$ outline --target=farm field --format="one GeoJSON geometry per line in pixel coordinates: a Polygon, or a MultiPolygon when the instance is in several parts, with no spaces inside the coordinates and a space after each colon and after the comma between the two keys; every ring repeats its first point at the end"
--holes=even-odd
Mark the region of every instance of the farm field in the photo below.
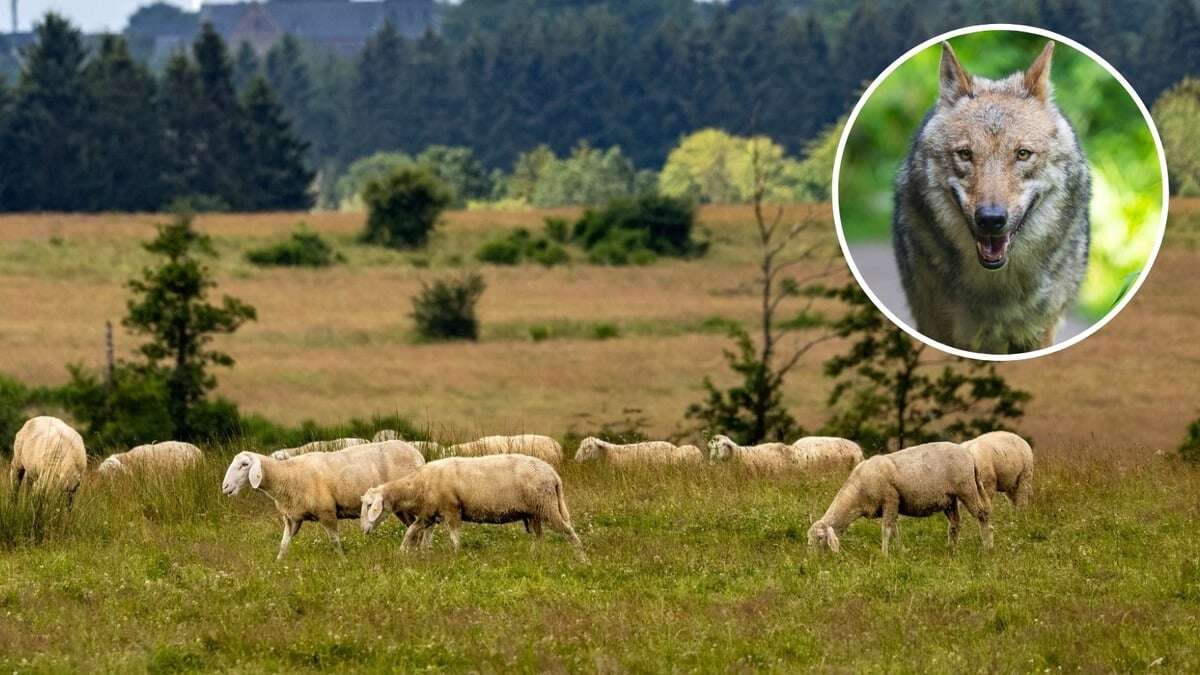
{"type": "MultiPolygon", "coordinates": [[[[489,286],[481,303],[482,340],[478,343],[418,344],[412,341],[409,300],[423,281],[477,266],[472,254],[487,237],[521,226],[539,232],[545,215],[573,216],[570,210],[522,212],[452,211],[427,252],[401,253],[355,244],[363,214],[334,213],[201,216],[197,225],[216,239],[219,288],[258,307],[259,319],[221,342],[239,363],[232,371],[218,371],[221,395],[279,422],[337,422],[352,416],[401,413],[420,426],[452,428],[463,434],[534,431],[562,437],[571,427],[583,431],[626,417],[643,417],[654,436],[687,432],[682,411],[700,398],[703,376],[728,383],[722,352],[730,343],[710,319],[751,320],[757,308],[752,289],[754,248],[748,208],[718,206],[701,209],[700,222],[714,243],[706,258],[660,262],[646,267],[608,268],[580,263],[549,269],[534,265],[482,268],[489,286]],[[243,260],[246,249],[285,237],[301,221],[330,238],[348,262],[324,270],[261,269],[243,260]],[[619,338],[595,339],[600,324],[616,326],[619,338]],[[545,328],[552,339],[536,342],[529,335],[531,327],[545,328]]],[[[1200,328],[1191,300],[1199,295],[1200,204],[1176,200],[1165,246],[1144,288],[1123,313],[1091,339],[1052,357],[998,367],[1013,383],[1035,394],[1020,427],[1040,445],[1093,444],[1149,450],[1175,447],[1200,406],[1191,395],[1200,369],[1192,338],[1200,328]]],[[[139,247],[164,215],[0,216],[0,370],[30,384],[59,384],[67,380],[66,363],[78,361],[95,367],[103,361],[103,321],[117,322],[116,355],[130,355],[136,343],[118,327],[127,293],[123,285],[149,258],[139,247]]],[[[812,428],[824,421],[828,382],[820,364],[843,347],[834,341],[817,348],[788,381],[786,399],[798,420],[812,428]]],[[[828,219],[828,205],[794,206],[791,215],[828,219]]],[[[831,223],[814,234],[836,248],[831,223]]]]}
{"type": "Polygon", "coordinates": [[[42,543],[0,552],[0,668],[9,671],[235,671],[385,670],[642,672],[818,669],[845,672],[1026,672],[1044,669],[1193,672],[1200,668],[1200,543],[1193,534],[1200,514],[1200,473],[1173,460],[1091,447],[1039,451],[1036,499],[1024,512],[999,499],[995,507],[996,549],[982,553],[976,523],[966,514],[958,553],[947,548],[944,518],[902,519],[902,547],[886,559],[879,552],[879,521],[857,521],[842,538],[841,555],[809,553],[804,533],[834,494],[840,478],[760,477],[724,467],[645,471],[569,464],[563,470],[567,499],[590,562],[578,562],[563,538],[551,534],[535,545],[518,526],[464,526],[462,553],[455,555],[439,529],[432,550],[409,554],[399,551],[400,524],[392,519],[366,538],[353,520],[340,523],[347,555],[340,560],[318,526],[305,525],[282,564],[274,561],[279,531],[272,505],[259,493],[226,498],[217,489],[231,449],[211,455],[207,465],[179,478],[85,482],[70,521],[51,520],[42,543]]]}

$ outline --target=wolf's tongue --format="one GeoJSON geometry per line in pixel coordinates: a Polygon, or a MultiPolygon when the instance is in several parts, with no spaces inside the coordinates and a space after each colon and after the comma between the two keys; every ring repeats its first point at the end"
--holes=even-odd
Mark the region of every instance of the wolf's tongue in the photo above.
{"type": "Polygon", "coordinates": [[[1010,233],[997,236],[989,236],[985,235],[976,237],[978,253],[982,259],[988,262],[999,262],[1005,259],[1011,238],[1010,233]]]}

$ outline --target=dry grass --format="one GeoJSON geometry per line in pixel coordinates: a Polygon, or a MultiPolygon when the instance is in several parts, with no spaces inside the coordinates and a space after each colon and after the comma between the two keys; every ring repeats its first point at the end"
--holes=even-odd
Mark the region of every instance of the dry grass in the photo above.
{"type": "MultiPolygon", "coordinates": [[[[223,290],[257,306],[260,318],[223,345],[239,360],[236,369],[221,374],[221,391],[248,410],[290,423],[310,417],[327,423],[374,412],[399,413],[486,430],[561,433],[585,411],[598,421],[619,418],[627,407],[644,410],[655,433],[668,434],[680,428],[683,408],[700,397],[700,380],[707,374],[725,377],[721,354],[728,341],[720,335],[670,329],[674,326],[696,326],[709,316],[749,319],[757,309],[746,283],[753,278],[747,209],[740,207],[707,207],[700,218],[715,243],[709,257],[695,261],[668,261],[644,268],[611,269],[580,264],[549,270],[533,266],[484,269],[489,285],[480,309],[485,340],[478,344],[417,345],[409,339],[409,299],[423,280],[469,265],[476,245],[493,232],[520,226],[538,230],[547,212],[454,212],[428,252],[417,256],[354,245],[363,215],[342,213],[201,216],[198,226],[215,237],[222,257],[214,266],[223,290]],[[351,262],[326,270],[260,270],[241,261],[244,249],[288,232],[300,219],[333,239],[351,262]],[[617,340],[564,339],[533,343],[521,327],[559,321],[609,321],[626,328],[617,340]],[[432,260],[432,269],[413,265],[413,257],[432,260]],[[635,331],[633,325],[662,329],[635,331]]],[[[1023,426],[1041,444],[1109,443],[1149,449],[1174,447],[1186,423],[1200,412],[1190,395],[1200,359],[1189,336],[1200,333],[1200,318],[1185,300],[1200,295],[1192,230],[1200,202],[1174,206],[1170,239],[1145,287],[1124,313],[1092,339],[1055,356],[1000,368],[1036,396],[1023,426]]],[[[100,363],[104,320],[121,318],[127,293],[121,284],[148,260],[135,244],[151,236],[156,215],[36,216],[0,217],[0,370],[33,384],[57,384],[66,380],[65,362],[100,363]]],[[[822,421],[828,381],[820,375],[820,361],[839,347],[828,344],[789,381],[787,399],[799,419],[812,426],[822,421]]],[[[130,353],[136,340],[119,332],[117,353],[130,353]]],[[[820,234],[832,246],[832,226],[820,234]]],[[[797,207],[819,214],[828,206],[797,207]]]]}

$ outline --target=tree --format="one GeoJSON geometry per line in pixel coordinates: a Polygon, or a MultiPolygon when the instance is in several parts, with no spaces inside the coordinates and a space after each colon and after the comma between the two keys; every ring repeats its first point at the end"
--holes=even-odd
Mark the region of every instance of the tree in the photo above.
{"type": "Polygon", "coordinates": [[[490,175],[476,158],[470,148],[461,146],[432,145],[428,147],[417,156],[417,163],[429,170],[454,190],[454,206],[464,208],[469,201],[485,199],[491,196],[493,188],[490,175]]]}
{"type": "Polygon", "coordinates": [[[101,38],[98,54],[87,64],[84,73],[94,106],[87,129],[93,149],[88,158],[88,185],[77,187],[88,192],[87,210],[155,211],[166,201],[164,177],[166,171],[163,143],[163,131],[158,113],[153,105],[146,105],[158,98],[157,85],[149,70],[130,55],[125,40],[119,36],[106,35],[101,38]]]}
{"type": "Polygon", "coordinates": [[[204,156],[207,152],[205,111],[202,88],[198,71],[184,52],[176,52],[167,62],[160,90],[158,106],[163,132],[163,149],[166,165],[164,180],[168,194],[174,199],[196,199],[221,200],[220,196],[211,191],[206,193],[201,177],[207,166],[204,156]]]}
{"type": "Polygon", "coordinates": [[[243,92],[254,79],[260,75],[261,65],[257,54],[251,44],[244,41],[239,44],[232,65],[232,83],[235,91],[243,92]]]}
{"type": "Polygon", "coordinates": [[[143,268],[140,279],[131,280],[128,284],[135,296],[127,302],[128,314],[122,324],[134,333],[148,336],[149,340],[137,349],[145,359],[144,372],[162,375],[165,382],[168,410],[176,439],[189,440],[194,437],[193,412],[216,385],[216,378],[209,371],[210,366],[232,367],[235,363],[231,356],[210,346],[214,335],[234,333],[245,321],[257,319],[254,308],[228,295],[223,296],[220,306],[207,302],[209,291],[217,286],[210,269],[202,263],[201,256],[214,256],[211,240],[194,229],[190,215],[179,215],[172,223],[159,225],[157,237],[143,246],[147,251],[164,258],[158,266],[143,268]]]}
{"type": "Polygon", "coordinates": [[[25,54],[24,66],[13,96],[14,100],[0,144],[0,205],[7,211],[53,210],[74,211],[85,207],[90,197],[80,186],[89,186],[87,159],[92,151],[88,129],[89,113],[93,105],[83,72],[86,55],[80,31],[57,13],[49,13],[35,28],[36,40],[25,54]]]}
{"type": "Polygon", "coordinates": [[[421,292],[412,300],[413,308],[411,315],[415,322],[417,334],[423,340],[436,341],[464,339],[473,341],[478,339],[478,320],[474,310],[487,285],[479,273],[471,273],[460,279],[438,279],[431,284],[423,283],[421,292]]]}
{"type": "Polygon", "coordinates": [[[855,439],[869,452],[877,453],[934,440],[950,439],[960,442],[985,432],[1002,429],[1007,421],[1021,417],[1031,394],[1011,387],[992,364],[943,354],[915,340],[883,316],[854,282],[828,292],[829,296],[840,300],[849,310],[832,324],[836,336],[854,340],[845,354],[831,358],[824,364],[827,377],[840,378],[829,395],[829,405],[837,410],[827,424],[824,432],[855,439]]]}
{"type": "Polygon", "coordinates": [[[1186,78],[1164,93],[1154,104],[1153,115],[1161,137],[1167,161],[1171,193],[1186,196],[1200,195],[1200,150],[1195,141],[1195,131],[1200,125],[1200,79],[1186,78]]]}
{"type": "Polygon", "coordinates": [[[1142,77],[1135,79],[1142,97],[1148,101],[1156,99],[1160,93],[1189,75],[1196,75],[1200,57],[1200,12],[1191,0],[1168,0],[1159,4],[1147,32],[1154,38],[1141,41],[1142,50],[1140,68],[1142,77]]]}
{"type": "Polygon", "coordinates": [[[308,144],[296,138],[282,108],[265,80],[259,75],[248,86],[242,103],[246,116],[246,149],[254,160],[249,173],[243,177],[245,190],[254,194],[243,201],[249,208],[257,210],[294,210],[311,208],[313,201],[311,190],[314,174],[306,166],[308,144]]]}
{"type": "Polygon", "coordinates": [[[833,273],[834,254],[824,255],[827,245],[820,240],[804,240],[818,225],[816,218],[806,217],[785,224],[783,207],[778,206],[770,213],[765,201],[770,187],[767,163],[759,150],[762,141],[753,141],[751,151],[753,190],[751,197],[759,250],[757,288],[759,299],[759,342],[755,344],[748,331],[739,326],[731,332],[739,351],[725,351],[725,358],[731,369],[741,377],[741,383],[727,390],[720,390],[707,375],[702,383],[708,400],[688,407],[685,417],[698,420],[705,430],[719,430],[745,444],[755,444],[769,439],[780,440],[798,434],[801,430],[783,405],[782,390],[786,377],[812,348],[834,337],[833,331],[821,331],[785,348],[789,330],[775,320],[784,300],[802,296],[807,298],[794,323],[811,327],[814,304],[819,295],[819,282],[833,273]],[[792,276],[788,271],[802,263],[819,263],[803,277],[792,276]]]}
{"type": "Polygon", "coordinates": [[[243,188],[242,181],[257,159],[247,153],[245,118],[234,88],[232,66],[223,40],[207,22],[202,28],[192,47],[200,93],[200,107],[193,118],[202,146],[198,157],[200,170],[193,179],[198,194],[217,196],[231,208],[243,210],[253,208],[253,203],[243,188]]]}
{"type": "Polygon", "coordinates": [[[424,169],[402,167],[381,178],[367,183],[361,195],[369,210],[367,224],[362,239],[367,242],[395,248],[412,248],[424,246],[444,209],[450,205],[452,196],[445,184],[424,169]]]}

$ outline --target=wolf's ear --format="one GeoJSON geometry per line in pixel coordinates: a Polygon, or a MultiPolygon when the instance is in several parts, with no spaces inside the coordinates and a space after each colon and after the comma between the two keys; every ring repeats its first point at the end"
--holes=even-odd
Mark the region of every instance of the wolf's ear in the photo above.
{"type": "Polygon", "coordinates": [[[948,42],[942,42],[942,48],[939,72],[940,76],[939,103],[949,105],[964,97],[970,97],[974,95],[971,76],[963,69],[952,48],[948,42]]]}
{"type": "Polygon", "coordinates": [[[1033,97],[1044,102],[1050,98],[1052,89],[1050,76],[1051,68],[1051,62],[1054,46],[1054,41],[1048,41],[1041,53],[1024,73],[1023,83],[1026,90],[1033,97]]]}

